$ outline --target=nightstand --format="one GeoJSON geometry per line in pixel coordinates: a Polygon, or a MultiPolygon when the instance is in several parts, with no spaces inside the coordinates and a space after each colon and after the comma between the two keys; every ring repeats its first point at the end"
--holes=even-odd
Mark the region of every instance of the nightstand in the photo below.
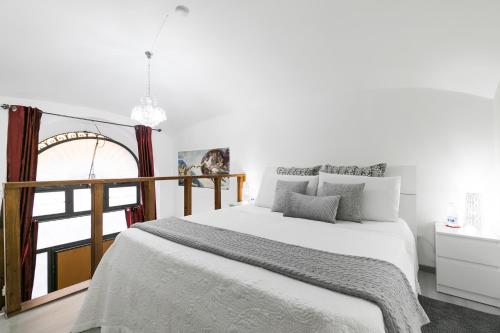
{"type": "Polygon", "coordinates": [[[231,207],[235,207],[240,206],[247,205],[251,202],[247,201],[242,201],[240,202],[233,202],[228,205],[231,207]]]}
{"type": "Polygon", "coordinates": [[[500,307],[500,236],[492,234],[486,235],[461,228],[447,228],[444,223],[436,223],[435,230],[437,291],[495,306],[500,307]]]}

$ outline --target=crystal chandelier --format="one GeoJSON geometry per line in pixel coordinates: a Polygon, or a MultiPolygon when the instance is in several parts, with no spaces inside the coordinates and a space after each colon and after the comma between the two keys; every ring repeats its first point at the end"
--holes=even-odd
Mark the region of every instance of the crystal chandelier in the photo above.
{"type": "Polygon", "coordinates": [[[151,58],[154,54],[150,51],[146,51],[145,54],[147,58],[148,65],[147,80],[147,95],[140,98],[140,104],[135,106],[132,110],[131,115],[131,119],[137,121],[143,125],[153,127],[168,119],[165,112],[162,108],[158,106],[155,98],[151,96],[150,90],[151,86],[150,73],[150,67],[151,58]]]}

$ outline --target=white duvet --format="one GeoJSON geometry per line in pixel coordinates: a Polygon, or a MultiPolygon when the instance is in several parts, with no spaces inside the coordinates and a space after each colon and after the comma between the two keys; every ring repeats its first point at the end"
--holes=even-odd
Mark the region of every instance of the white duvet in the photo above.
{"type": "MultiPolygon", "coordinates": [[[[385,332],[381,310],[374,303],[310,285],[263,269],[177,244],[136,229],[128,229],[120,234],[102,259],[94,276],[73,331],[78,332],[101,326],[101,332],[335,332],[385,332]]],[[[414,290],[418,292],[416,248],[413,236],[407,224],[401,220],[397,222],[365,222],[361,223],[341,222],[335,224],[283,217],[281,213],[273,213],[268,209],[250,205],[225,209],[186,217],[190,221],[229,229],[292,244],[338,253],[376,258],[393,263],[403,271],[414,290]]]]}

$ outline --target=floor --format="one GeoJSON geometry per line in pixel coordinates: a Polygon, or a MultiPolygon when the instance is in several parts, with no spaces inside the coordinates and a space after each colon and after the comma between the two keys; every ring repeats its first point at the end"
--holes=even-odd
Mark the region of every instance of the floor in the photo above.
{"type": "Polygon", "coordinates": [[[72,325],[75,320],[82,303],[85,296],[85,292],[81,292],[76,294],[48,304],[6,319],[2,316],[0,319],[0,333],[69,333],[72,325]]]}
{"type": "MultiPolygon", "coordinates": [[[[26,312],[8,319],[0,318],[0,333],[30,333],[34,332],[41,333],[69,333],[85,295],[85,291],[77,294],[49,304],[26,312]]],[[[494,307],[468,300],[436,292],[435,279],[435,274],[421,271],[419,274],[419,279],[423,295],[432,298],[493,314],[500,315],[500,308],[494,307]]]]}

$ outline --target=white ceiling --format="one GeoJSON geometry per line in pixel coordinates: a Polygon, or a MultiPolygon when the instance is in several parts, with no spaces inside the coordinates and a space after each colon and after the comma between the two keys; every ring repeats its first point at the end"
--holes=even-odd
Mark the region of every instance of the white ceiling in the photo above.
{"type": "MultiPolygon", "coordinates": [[[[194,121],[233,111],[250,111],[265,103],[279,104],[280,100],[294,98],[326,98],[339,90],[405,87],[424,87],[462,92],[492,98],[500,78],[500,0],[494,0],[376,0],[324,0],[245,0],[186,0],[180,3],[188,6],[192,12],[186,19],[175,17],[168,21],[158,42],[153,61],[153,93],[169,116],[169,126],[181,126],[194,121]]],[[[172,11],[179,2],[168,0],[88,0],[84,1],[64,0],[1,0],[0,8],[0,95],[38,99],[88,106],[127,115],[145,89],[145,62],[143,51],[149,47],[166,11],[172,11]]]]}

